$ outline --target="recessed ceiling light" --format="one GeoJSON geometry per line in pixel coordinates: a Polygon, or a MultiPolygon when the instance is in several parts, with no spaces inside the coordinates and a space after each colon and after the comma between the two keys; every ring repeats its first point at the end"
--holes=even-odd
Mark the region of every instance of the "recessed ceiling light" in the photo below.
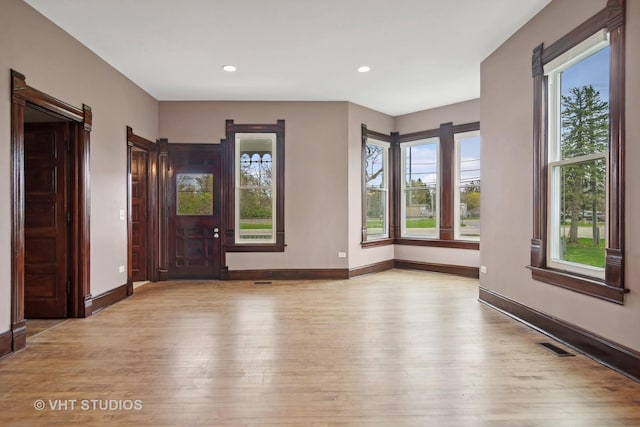
{"type": "Polygon", "coordinates": [[[357,71],[361,73],[365,73],[370,71],[372,69],[368,66],[365,65],[361,66],[360,66],[357,71]]]}
{"type": "Polygon", "coordinates": [[[222,68],[223,70],[228,72],[232,72],[236,71],[236,67],[232,65],[224,65],[222,68]]]}

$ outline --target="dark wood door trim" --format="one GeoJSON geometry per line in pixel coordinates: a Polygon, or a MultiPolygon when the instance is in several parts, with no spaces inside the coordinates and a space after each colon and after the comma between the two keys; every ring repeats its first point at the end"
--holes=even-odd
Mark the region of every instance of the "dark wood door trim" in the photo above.
{"type": "Polygon", "coordinates": [[[127,195],[128,213],[127,217],[128,251],[128,274],[127,283],[129,295],[133,292],[132,273],[132,202],[131,190],[132,182],[132,153],[134,149],[145,151],[147,155],[147,192],[146,197],[148,213],[147,220],[147,235],[148,239],[147,252],[148,261],[147,268],[147,276],[150,281],[158,281],[160,276],[159,261],[159,239],[158,190],[159,145],[135,134],[132,128],[127,126],[127,195]]]}
{"type": "Polygon", "coordinates": [[[84,104],[82,108],[75,107],[27,85],[25,75],[11,69],[11,193],[12,197],[11,244],[11,317],[12,351],[20,350],[26,346],[26,325],[24,317],[24,218],[25,214],[24,167],[24,109],[27,104],[63,118],[70,120],[71,156],[71,243],[71,301],[69,312],[69,317],[86,317],[92,314],[92,302],[90,290],[90,191],[89,168],[90,136],[92,124],[92,112],[90,107],[84,104]]]}
{"type": "Polygon", "coordinates": [[[161,282],[168,280],[169,262],[169,244],[168,240],[169,230],[168,200],[169,184],[169,161],[168,140],[163,138],[158,140],[158,147],[159,153],[158,164],[159,216],[159,263],[158,270],[159,274],[158,278],[161,282]]]}

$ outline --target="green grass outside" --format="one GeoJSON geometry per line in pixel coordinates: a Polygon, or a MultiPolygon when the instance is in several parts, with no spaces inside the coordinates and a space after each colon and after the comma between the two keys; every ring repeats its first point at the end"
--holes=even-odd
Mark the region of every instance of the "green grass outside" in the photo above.
{"type": "Polygon", "coordinates": [[[411,219],[406,221],[406,227],[409,228],[435,228],[436,226],[436,219],[434,218],[421,218],[419,219],[411,219]]]}
{"type": "MultiPolygon", "coordinates": [[[[436,228],[436,218],[420,218],[418,219],[413,219],[407,220],[406,225],[407,228],[436,228]]],[[[383,221],[378,219],[367,219],[367,228],[381,228],[383,225],[383,221]]],[[[469,219],[480,219],[478,218],[466,218],[469,219]]],[[[464,222],[461,226],[465,226],[464,222]]]]}
{"type": "Polygon", "coordinates": [[[240,229],[246,230],[265,229],[272,229],[272,224],[270,223],[241,223],[240,225],[240,229]]]}
{"type": "MultiPolygon", "coordinates": [[[[426,219],[428,218],[422,218],[420,219],[411,219],[407,221],[406,226],[408,228],[436,228],[436,219],[434,218],[426,219]]],[[[367,228],[383,228],[383,221],[378,219],[367,219],[367,228]]]]}
{"type": "Polygon", "coordinates": [[[603,268],[605,264],[605,240],[601,239],[599,246],[594,246],[591,238],[578,238],[578,242],[575,244],[567,243],[564,256],[564,260],[581,264],[603,268]]]}

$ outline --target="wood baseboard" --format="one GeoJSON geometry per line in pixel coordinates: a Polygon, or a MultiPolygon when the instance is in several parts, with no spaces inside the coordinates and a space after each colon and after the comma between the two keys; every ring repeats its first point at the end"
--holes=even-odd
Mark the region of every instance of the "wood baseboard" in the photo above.
{"type": "Polygon", "coordinates": [[[394,268],[402,269],[428,271],[443,273],[466,277],[473,278],[479,278],[479,267],[474,267],[453,265],[432,263],[420,262],[396,259],[394,262],[394,268]]]}
{"type": "Polygon", "coordinates": [[[10,330],[0,334],[0,358],[12,352],[12,331],[10,330]]]}
{"type": "Polygon", "coordinates": [[[475,278],[479,278],[479,269],[475,267],[460,266],[420,262],[401,260],[387,260],[351,269],[292,269],[270,270],[225,270],[220,279],[227,280],[337,280],[346,279],[363,275],[389,270],[393,268],[418,270],[444,273],[467,277],[475,278]]]}
{"type": "Polygon", "coordinates": [[[92,314],[95,314],[105,308],[113,304],[125,299],[129,296],[129,288],[128,283],[120,286],[99,295],[93,298],[92,303],[92,314]]]}
{"type": "Polygon", "coordinates": [[[640,353],[592,333],[582,328],[555,318],[519,303],[485,288],[479,287],[479,301],[529,326],[554,339],[571,347],[593,359],[635,380],[640,382],[640,353]]]}
{"type": "Polygon", "coordinates": [[[277,269],[275,270],[229,270],[227,274],[229,280],[324,280],[349,279],[349,271],[346,269],[277,269]]]}
{"type": "Polygon", "coordinates": [[[359,267],[354,268],[349,270],[349,276],[350,278],[368,274],[380,272],[388,270],[394,268],[394,260],[387,260],[359,267]]]}
{"type": "Polygon", "coordinates": [[[26,340],[27,336],[26,331],[26,320],[22,320],[13,324],[12,329],[12,351],[16,352],[26,348],[26,340]]]}

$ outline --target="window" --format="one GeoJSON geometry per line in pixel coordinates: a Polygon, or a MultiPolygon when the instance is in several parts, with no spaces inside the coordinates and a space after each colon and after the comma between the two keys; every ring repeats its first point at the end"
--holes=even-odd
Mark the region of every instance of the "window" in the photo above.
{"type": "Polygon", "coordinates": [[[462,240],[480,240],[480,195],[481,189],[480,166],[480,131],[475,131],[454,134],[456,167],[455,166],[456,188],[454,196],[454,219],[455,239],[462,240]]]}
{"type": "Polygon", "coordinates": [[[365,222],[363,238],[363,242],[385,239],[389,238],[389,149],[390,145],[389,142],[369,137],[365,137],[365,143],[363,149],[364,199],[364,214],[365,222]]]}
{"type": "Polygon", "coordinates": [[[480,122],[473,122],[464,124],[442,123],[439,128],[402,135],[395,133],[387,135],[367,129],[366,125],[362,125],[363,202],[362,223],[362,247],[391,244],[444,247],[479,250],[480,144],[480,122]],[[454,236],[454,222],[458,230],[454,236]]]}
{"type": "Polygon", "coordinates": [[[548,157],[549,191],[547,195],[548,215],[547,266],[554,267],[604,279],[607,210],[606,201],[606,184],[609,135],[609,109],[608,105],[610,49],[606,32],[599,32],[545,66],[548,87],[549,147],[548,157]]]}
{"type": "Polygon", "coordinates": [[[226,250],[240,252],[259,251],[284,251],[284,121],[280,120],[277,125],[249,125],[235,124],[230,119],[227,123],[227,145],[229,164],[234,166],[228,168],[227,186],[228,209],[226,237],[226,250]]]}
{"type": "Polygon", "coordinates": [[[194,216],[201,215],[213,215],[213,178],[213,174],[189,173],[187,174],[177,174],[176,179],[177,199],[176,204],[177,208],[176,215],[190,215],[194,216]]]}
{"type": "Polygon", "coordinates": [[[440,190],[439,165],[440,154],[439,149],[439,138],[430,138],[400,144],[402,170],[401,175],[401,237],[437,239],[439,235],[440,190]]]}
{"type": "Polygon", "coordinates": [[[549,47],[539,46],[534,51],[532,59],[534,87],[534,221],[530,268],[534,279],[621,304],[627,291],[624,286],[624,193],[623,189],[624,169],[624,1],[609,0],[606,8],[549,47]]]}
{"type": "Polygon", "coordinates": [[[239,161],[236,170],[236,192],[235,196],[236,228],[235,241],[239,243],[275,243],[274,227],[276,214],[275,203],[277,192],[273,171],[276,166],[275,157],[276,133],[236,133],[236,157],[239,161]]]}

